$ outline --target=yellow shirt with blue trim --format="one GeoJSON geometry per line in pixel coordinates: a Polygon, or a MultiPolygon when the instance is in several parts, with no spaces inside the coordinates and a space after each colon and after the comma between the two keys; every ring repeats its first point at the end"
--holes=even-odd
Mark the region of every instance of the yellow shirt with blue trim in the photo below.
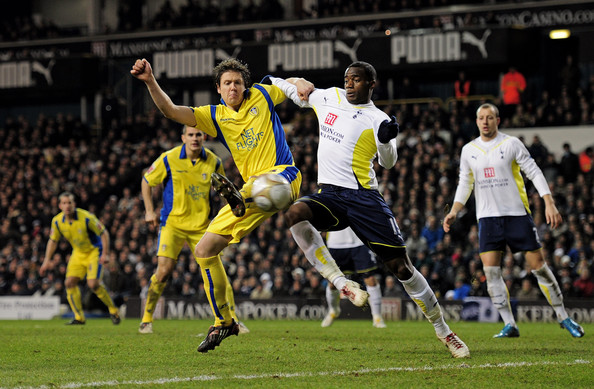
{"type": "Polygon", "coordinates": [[[74,251],[89,252],[98,247],[100,254],[102,251],[102,244],[100,236],[106,228],[98,219],[95,215],[83,209],[76,208],[73,217],[71,221],[67,220],[63,212],[59,213],[52,219],[50,235],[51,240],[58,242],[62,236],[69,242],[74,251]]]}
{"type": "MultiPolygon", "coordinates": [[[[279,118],[274,109],[275,106],[285,100],[285,95],[277,86],[256,83],[245,91],[245,98],[237,112],[227,106],[223,100],[217,105],[194,107],[194,115],[197,122],[197,127],[223,144],[230,152],[244,181],[248,180],[252,176],[278,165],[294,165],[293,158],[286,140],[284,130],[279,118]]],[[[285,176],[291,183],[295,178],[298,172],[295,168],[286,170],[285,176]]]]}
{"type": "Polygon", "coordinates": [[[210,222],[211,198],[210,199],[211,175],[214,172],[225,175],[221,159],[211,151],[203,147],[200,157],[194,162],[188,158],[185,145],[180,145],[161,154],[153,163],[144,175],[144,179],[151,186],[163,185],[163,204],[160,215],[160,226],[170,225],[179,229],[190,231],[204,231],[210,222]]]}

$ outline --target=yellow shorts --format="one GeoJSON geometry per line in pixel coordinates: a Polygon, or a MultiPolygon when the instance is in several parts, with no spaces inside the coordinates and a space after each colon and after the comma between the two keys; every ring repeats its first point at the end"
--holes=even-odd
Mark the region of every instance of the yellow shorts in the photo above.
{"type": "MultiPolygon", "coordinates": [[[[229,205],[225,205],[211,222],[207,228],[208,232],[224,236],[233,236],[229,244],[237,243],[257,227],[265,220],[273,215],[278,211],[263,211],[252,202],[246,202],[246,213],[241,217],[236,217],[232,212],[229,205]]],[[[302,179],[301,173],[299,171],[296,178],[291,182],[292,194],[292,202],[298,198],[302,179]]],[[[257,175],[249,178],[240,191],[244,199],[251,198],[251,191],[252,185],[257,175]]],[[[278,173],[283,171],[291,165],[281,165],[259,173],[258,175],[269,173],[278,173]]]]}
{"type": "Polygon", "coordinates": [[[86,275],[87,280],[94,279],[101,279],[103,271],[103,266],[99,264],[99,249],[95,248],[94,250],[87,252],[81,252],[74,249],[68,262],[66,273],[66,277],[76,277],[80,279],[84,279],[86,275]]]}
{"type": "Polygon", "coordinates": [[[160,228],[158,240],[158,250],[157,257],[166,257],[177,261],[179,254],[184,246],[186,242],[193,253],[195,246],[204,234],[204,230],[199,232],[182,230],[169,225],[165,225],[160,228]]]}

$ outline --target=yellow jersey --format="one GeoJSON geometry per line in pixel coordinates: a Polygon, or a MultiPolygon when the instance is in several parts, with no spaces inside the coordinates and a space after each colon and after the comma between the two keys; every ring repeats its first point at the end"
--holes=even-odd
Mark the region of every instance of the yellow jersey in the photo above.
{"type": "Polygon", "coordinates": [[[200,157],[194,162],[187,157],[185,145],[180,145],[161,154],[153,163],[144,175],[144,180],[152,187],[163,183],[163,204],[160,215],[160,222],[161,226],[169,225],[187,231],[204,231],[210,222],[211,200],[210,196],[211,180],[211,173],[216,172],[224,175],[224,170],[221,159],[211,151],[203,147],[200,157]]]}
{"type": "Polygon", "coordinates": [[[50,235],[51,240],[58,242],[62,236],[71,244],[73,251],[89,252],[98,247],[100,257],[103,249],[100,236],[106,228],[98,219],[95,215],[83,209],[75,208],[74,217],[72,221],[68,221],[63,212],[59,213],[52,219],[50,235]]]}
{"type": "MultiPolygon", "coordinates": [[[[199,128],[222,143],[230,152],[244,181],[247,182],[249,178],[275,166],[284,165],[294,165],[294,161],[285,136],[284,130],[274,107],[286,98],[284,93],[277,87],[273,85],[265,85],[256,83],[245,91],[245,97],[240,108],[237,112],[227,106],[221,98],[221,104],[193,108],[196,121],[199,128]]],[[[292,182],[297,178],[298,169],[286,169],[285,178],[292,182]]]]}

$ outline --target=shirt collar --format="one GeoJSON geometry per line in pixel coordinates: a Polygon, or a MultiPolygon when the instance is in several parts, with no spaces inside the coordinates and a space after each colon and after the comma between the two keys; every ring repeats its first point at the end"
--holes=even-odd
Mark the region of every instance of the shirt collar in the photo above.
{"type": "MultiPolygon", "coordinates": [[[[179,158],[182,159],[186,159],[187,157],[186,146],[187,145],[183,144],[180,151],[180,155],[179,158]]],[[[203,148],[202,146],[201,154],[200,152],[199,158],[206,161],[207,157],[204,146],[203,148]]]]}

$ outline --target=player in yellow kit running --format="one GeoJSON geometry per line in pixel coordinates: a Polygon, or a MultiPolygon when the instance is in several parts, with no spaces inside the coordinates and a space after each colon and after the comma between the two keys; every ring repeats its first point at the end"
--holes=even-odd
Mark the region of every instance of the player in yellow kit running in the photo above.
{"type": "Polygon", "coordinates": [[[86,277],[88,286],[109,309],[110,317],[114,325],[120,324],[119,312],[101,281],[103,270],[103,266],[109,262],[109,248],[110,240],[108,231],[96,216],[85,210],[76,207],[74,195],[68,192],[63,192],[59,197],[59,207],[62,211],[52,219],[50,235],[46,248],[44,260],[38,272],[42,277],[50,266],[51,259],[58,246],[59,238],[64,237],[71,245],[73,249],[67,267],[65,285],[69,304],[74,314],[74,319],[66,324],[75,325],[84,325],[86,321],[83,310],[80,290],[78,286],[79,282],[86,277]]]}
{"type": "MultiPolygon", "coordinates": [[[[184,143],[161,154],[144,174],[141,184],[141,188],[145,209],[145,221],[154,227],[159,226],[158,247],[158,263],[156,271],[151,277],[144,312],[139,329],[140,333],[147,334],[152,333],[153,314],[157,303],[176,264],[179,254],[186,243],[193,249],[203,235],[210,221],[211,208],[210,187],[212,173],[225,174],[221,159],[208,149],[203,147],[204,133],[195,127],[183,126],[181,138],[184,143]],[[159,218],[155,210],[151,188],[159,185],[163,187],[163,202],[159,218]]],[[[227,293],[233,318],[240,324],[240,332],[245,333],[250,331],[237,318],[232,287],[228,282],[227,293]]]]}

